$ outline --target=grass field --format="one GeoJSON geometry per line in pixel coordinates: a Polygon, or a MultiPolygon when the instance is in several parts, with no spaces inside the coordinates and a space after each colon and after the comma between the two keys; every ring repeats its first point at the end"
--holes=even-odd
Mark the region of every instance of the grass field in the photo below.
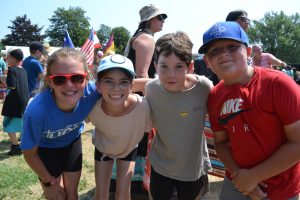
{"type": "MultiPolygon", "coordinates": [[[[2,132],[2,118],[0,118],[0,187],[0,200],[35,200],[42,199],[42,190],[37,178],[37,176],[33,173],[24,160],[23,156],[14,156],[10,157],[6,155],[6,154],[10,147],[10,142],[9,142],[7,134],[2,132]]],[[[88,124],[85,129],[84,133],[82,134],[83,154],[83,167],[82,174],[79,187],[79,194],[81,200],[88,200],[93,199],[95,183],[94,178],[94,161],[93,159],[94,147],[91,142],[91,131],[94,127],[92,125],[88,124]]],[[[210,193],[203,199],[208,200],[218,200],[217,195],[220,189],[222,179],[213,176],[209,176],[210,184],[210,193]]],[[[133,200],[141,199],[132,195],[133,200]]],[[[2,108],[2,102],[0,105],[0,111],[2,108]]]]}

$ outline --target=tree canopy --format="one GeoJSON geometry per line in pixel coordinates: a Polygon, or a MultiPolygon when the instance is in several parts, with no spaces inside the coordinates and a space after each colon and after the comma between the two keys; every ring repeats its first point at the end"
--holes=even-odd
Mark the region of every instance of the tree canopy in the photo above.
{"type": "Polygon", "coordinates": [[[122,27],[116,27],[112,29],[112,31],[114,34],[114,39],[115,49],[116,53],[123,54],[123,52],[125,48],[130,37],[130,33],[126,28],[122,27]]]}
{"type": "Polygon", "coordinates": [[[250,39],[250,44],[257,43],[262,44],[263,51],[271,53],[280,59],[288,63],[300,63],[300,20],[298,12],[294,15],[289,16],[285,15],[283,11],[279,12],[267,12],[262,19],[258,20],[253,20],[253,26],[248,30],[248,34],[250,39]]]}
{"type": "Polygon", "coordinates": [[[79,7],[73,7],[75,8],[70,7],[67,11],[63,8],[59,8],[58,7],[56,11],[54,11],[54,15],[49,19],[51,23],[49,27],[46,31],[46,35],[48,36],[50,40],[49,42],[51,46],[63,46],[63,40],[65,29],[67,29],[74,45],[74,46],[81,47],[87,38],[90,32],[90,27],[89,18],[85,16],[86,11],[79,7]]]}
{"type": "Polygon", "coordinates": [[[38,25],[32,25],[30,19],[27,19],[27,15],[26,14],[22,16],[17,16],[16,19],[11,21],[12,25],[7,27],[11,30],[11,34],[7,34],[2,40],[2,44],[4,45],[15,46],[27,46],[33,41],[42,41],[45,37],[40,33],[43,28],[43,25],[42,27],[38,27],[38,25]]]}
{"type": "Polygon", "coordinates": [[[100,42],[102,46],[104,45],[105,47],[105,45],[109,39],[110,36],[112,32],[111,29],[112,31],[111,27],[107,26],[108,25],[101,24],[97,32],[97,35],[100,42]]]}

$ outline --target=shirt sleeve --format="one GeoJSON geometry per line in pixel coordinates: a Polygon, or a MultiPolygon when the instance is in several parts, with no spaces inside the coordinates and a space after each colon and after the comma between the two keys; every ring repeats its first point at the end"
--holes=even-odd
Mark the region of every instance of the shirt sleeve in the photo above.
{"type": "Polygon", "coordinates": [[[208,111],[209,119],[211,127],[211,130],[215,131],[213,132],[224,130],[224,128],[219,124],[218,119],[217,111],[216,107],[217,105],[215,101],[213,100],[217,98],[214,98],[214,93],[211,91],[208,97],[208,111]]]}
{"type": "Polygon", "coordinates": [[[152,126],[153,128],[151,119],[150,114],[150,109],[148,101],[146,99],[145,97],[144,101],[146,101],[145,105],[146,104],[145,108],[146,112],[146,119],[145,128],[145,132],[149,132],[152,128],[152,126]]]}
{"type": "Polygon", "coordinates": [[[16,76],[15,72],[11,69],[8,70],[7,80],[6,78],[6,83],[8,88],[15,88],[16,86],[16,76]]]}
{"type": "Polygon", "coordinates": [[[295,83],[288,75],[284,74],[275,78],[273,85],[272,83],[273,89],[272,87],[273,93],[273,102],[276,112],[281,119],[283,121],[284,125],[288,125],[299,120],[300,120],[300,86],[295,83]]]}
{"type": "Polygon", "coordinates": [[[41,138],[42,130],[40,123],[34,119],[35,118],[30,115],[25,113],[23,121],[23,125],[21,143],[21,149],[25,150],[27,149],[31,149],[37,146],[38,146],[39,142],[41,138]]]}

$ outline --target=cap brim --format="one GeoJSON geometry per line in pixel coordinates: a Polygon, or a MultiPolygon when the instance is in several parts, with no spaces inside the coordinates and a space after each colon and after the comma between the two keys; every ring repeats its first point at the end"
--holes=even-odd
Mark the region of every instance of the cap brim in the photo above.
{"type": "Polygon", "coordinates": [[[136,73],[127,69],[126,69],[122,67],[118,67],[110,66],[112,67],[108,67],[100,70],[97,70],[97,73],[102,73],[110,69],[119,69],[123,71],[128,73],[128,74],[132,75],[133,79],[134,78],[136,77],[136,73]]]}
{"type": "Polygon", "coordinates": [[[159,14],[162,15],[164,19],[168,18],[167,14],[163,13],[159,14]]]}
{"type": "Polygon", "coordinates": [[[140,24],[153,18],[160,15],[163,15],[164,21],[167,17],[168,18],[167,14],[159,12],[159,13],[156,14],[147,18],[148,19],[144,19],[144,20],[139,22],[139,24],[140,24]]]}
{"type": "Polygon", "coordinates": [[[208,42],[204,44],[199,48],[198,52],[199,54],[203,54],[206,53],[207,49],[210,45],[212,42],[222,39],[228,39],[226,38],[217,38],[219,39],[215,39],[211,40],[208,42]]]}
{"type": "Polygon", "coordinates": [[[226,38],[216,38],[212,40],[211,40],[208,42],[204,44],[199,48],[198,52],[199,54],[203,54],[206,53],[207,49],[211,44],[212,43],[215,41],[226,39],[233,40],[241,43],[246,45],[247,46],[249,45],[243,41],[238,40],[233,38],[228,37],[226,38]]]}

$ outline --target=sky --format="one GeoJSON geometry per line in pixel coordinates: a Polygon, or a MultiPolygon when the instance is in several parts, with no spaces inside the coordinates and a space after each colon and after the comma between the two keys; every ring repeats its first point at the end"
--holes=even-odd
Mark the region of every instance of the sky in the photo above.
{"type": "Polygon", "coordinates": [[[10,34],[10,29],[6,28],[12,25],[11,21],[15,20],[17,16],[22,16],[26,14],[28,19],[30,19],[32,24],[36,24],[40,27],[44,26],[42,33],[49,27],[50,23],[49,19],[53,16],[54,12],[58,7],[62,7],[67,10],[71,7],[79,7],[86,11],[85,16],[90,18],[91,27],[98,31],[100,24],[104,24],[113,28],[122,26],[126,28],[132,35],[136,30],[140,21],[139,10],[144,6],[151,3],[155,5],[169,16],[165,21],[163,29],[161,32],[155,34],[155,41],[164,34],[179,31],[183,31],[187,33],[194,44],[193,50],[194,54],[202,44],[202,36],[205,31],[216,22],[220,21],[224,21],[229,12],[236,9],[242,9],[248,12],[248,17],[252,20],[257,20],[262,19],[267,12],[278,12],[282,11],[289,16],[300,12],[300,0],[205,0],[207,1],[199,0],[143,0],[110,0],[106,1],[100,0],[50,0],[46,1],[30,0],[21,1],[19,0],[6,0],[1,2],[0,23],[0,39],[4,38],[5,34],[10,34]]]}

